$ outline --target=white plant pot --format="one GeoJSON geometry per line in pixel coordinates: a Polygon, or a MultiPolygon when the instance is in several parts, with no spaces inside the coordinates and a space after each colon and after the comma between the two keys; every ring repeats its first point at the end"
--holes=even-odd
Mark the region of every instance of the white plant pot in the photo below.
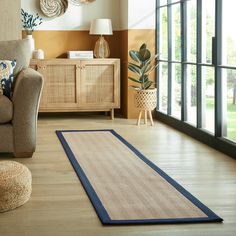
{"type": "Polygon", "coordinates": [[[35,41],[33,37],[31,36],[33,35],[28,35],[27,34],[26,39],[30,40],[29,41],[31,53],[32,51],[32,54],[35,49],[35,41]]]}

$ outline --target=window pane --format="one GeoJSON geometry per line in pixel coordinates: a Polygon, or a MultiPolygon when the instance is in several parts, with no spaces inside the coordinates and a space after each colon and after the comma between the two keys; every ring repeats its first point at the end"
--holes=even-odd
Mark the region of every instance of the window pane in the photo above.
{"type": "Polygon", "coordinates": [[[180,61],[181,61],[181,21],[180,8],[180,4],[177,4],[172,6],[173,18],[173,46],[172,44],[173,52],[173,60],[180,61]]]}
{"type": "Polygon", "coordinates": [[[172,114],[177,118],[181,119],[181,64],[173,64],[173,90],[172,88],[173,94],[173,101],[174,103],[172,107],[173,107],[173,109],[172,114]]]}
{"type": "Polygon", "coordinates": [[[226,96],[223,96],[224,100],[224,105],[226,112],[226,121],[223,123],[226,123],[226,127],[224,127],[224,136],[231,140],[236,141],[236,70],[225,70],[227,69],[223,70],[223,76],[222,74],[223,79],[224,80],[222,81],[227,83],[226,89],[225,87],[226,96]]]}
{"type": "Polygon", "coordinates": [[[165,5],[167,4],[167,0],[160,0],[160,6],[165,5]]]}
{"type": "Polygon", "coordinates": [[[223,48],[222,46],[223,52],[223,64],[232,65],[236,65],[236,26],[235,28],[234,23],[236,20],[236,16],[235,12],[236,6],[236,1],[228,0],[224,0],[223,3],[223,48]]]}
{"type": "Polygon", "coordinates": [[[194,65],[188,65],[187,68],[187,117],[188,117],[187,121],[192,124],[196,125],[196,119],[197,105],[196,80],[196,66],[194,65]]]}
{"type": "Polygon", "coordinates": [[[187,46],[188,58],[187,60],[191,62],[196,62],[196,47],[197,45],[196,40],[196,36],[197,32],[196,29],[197,23],[196,4],[196,0],[190,0],[192,1],[187,1],[187,16],[188,14],[187,21],[187,29],[188,35],[187,46]]]}
{"type": "Polygon", "coordinates": [[[203,63],[212,63],[212,37],[216,36],[215,35],[215,0],[208,0],[206,1],[202,1],[203,6],[202,7],[202,33],[203,37],[202,44],[203,51],[202,60],[203,63]]]}
{"type": "Polygon", "coordinates": [[[167,113],[167,105],[168,83],[168,64],[166,63],[159,63],[160,77],[161,75],[160,80],[159,88],[160,96],[160,110],[165,113],[167,113]]]}
{"type": "Polygon", "coordinates": [[[164,8],[160,8],[160,19],[161,17],[160,28],[160,58],[163,59],[167,60],[168,58],[168,46],[167,25],[167,7],[162,7],[164,8]]]}
{"type": "Polygon", "coordinates": [[[214,133],[215,127],[215,102],[215,87],[214,72],[214,68],[212,67],[202,67],[202,74],[203,94],[203,122],[202,124],[203,128],[213,133],[214,133]]]}

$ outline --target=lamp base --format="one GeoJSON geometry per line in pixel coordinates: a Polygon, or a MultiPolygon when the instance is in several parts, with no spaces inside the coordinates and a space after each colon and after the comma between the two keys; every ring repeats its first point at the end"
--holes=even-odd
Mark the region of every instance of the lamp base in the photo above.
{"type": "Polygon", "coordinates": [[[108,43],[103,36],[100,36],[95,45],[94,54],[95,57],[98,58],[108,58],[110,55],[110,51],[108,43]]]}

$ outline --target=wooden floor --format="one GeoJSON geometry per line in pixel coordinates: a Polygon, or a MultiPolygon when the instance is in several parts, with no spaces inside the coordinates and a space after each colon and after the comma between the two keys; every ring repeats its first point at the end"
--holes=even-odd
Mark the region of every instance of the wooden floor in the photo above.
{"type": "MultiPolygon", "coordinates": [[[[13,211],[0,214],[0,236],[42,236],[46,235],[65,236],[79,235],[84,236],[94,235],[99,236],[115,235],[119,236],[130,235],[154,236],[159,235],[171,235],[180,236],[199,235],[203,236],[208,235],[236,235],[236,161],[161,123],[156,122],[154,127],[142,125],[137,127],[134,120],[116,119],[112,121],[104,116],[80,116],[64,117],[44,117],[39,119],[38,126],[38,135],[37,150],[32,159],[14,159],[28,166],[32,172],[33,178],[33,191],[31,199],[27,204],[13,211]],[[55,134],[55,129],[108,129],[115,130],[173,178],[220,216],[224,219],[224,223],[189,224],[177,225],[121,226],[102,226],[86,194],[68,160],[58,139],[55,134]]],[[[0,160],[13,159],[9,155],[0,154],[0,160]]]]}

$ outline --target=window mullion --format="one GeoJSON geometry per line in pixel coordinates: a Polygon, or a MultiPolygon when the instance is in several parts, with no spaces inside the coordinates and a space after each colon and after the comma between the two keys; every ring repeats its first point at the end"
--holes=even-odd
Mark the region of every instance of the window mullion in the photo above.
{"type": "MultiPolygon", "coordinates": [[[[160,4],[160,0],[156,0],[156,54],[158,55],[157,60],[161,59],[160,58],[160,56],[161,50],[160,52],[161,44],[160,39],[161,39],[160,35],[161,29],[161,24],[160,7],[159,9],[160,4]]],[[[159,110],[161,106],[160,88],[161,88],[160,84],[160,80],[161,72],[160,66],[159,65],[156,69],[156,77],[157,91],[157,110],[159,110]]]]}
{"type": "MultiPolygon", "coordinates": [[[[200,128],[205,127],[205,107],[203,106],[205,97],[203,93],[204,86],[203,81],[203,73],[202,66],[198,64],[197,67],[197,128],[200,128]]],[[[202,63],[203,52],[202,48],[203,38],[203,18],[204,18],[202,14],[202,0],[198,0],[197,3],[197,63],[202,63]]]]}
{"type": "Polygon", "coordinates": [[[216,0],[215,28],[216,36],[214,41],[212,41],[216,44],[213,46],[214,52],[216,56],[215,61],[216,65],[215,66],[215,135],[216,137],[220,137],[225,136],[225,133],[227,129],[226,114],[224,114],[226,109],[223,109],[223,93],[222,72],[222,68],[218,67],[218,66],[222,64],[222,17],[222,0],[216,0]]]}
{"type": "MultiPolygon", "coordinates": [[[[173,19],[172,12],[172,5],[168,5],[167,10],[167,15],[168,21],[167,19],[168,25],[168,104],[167,113],[168,115],[172,115],[173,96],[172,87],[173,89],[172,79],[173,71],[172,62],[171,62],[173,58],[172,51],[173,43],[172,45],[173,39],[173,32],[172,28],[173,22],[172,17],[173,19]]],[[[167,0],[168,4],[171,4],[171,0],[167,0]]]]}
{"type": "Polygon", "coordinates": [[[181,77],[181,120],[183,121],[187,121],[187,65],[188,64],[182,63],[187,61],[187,4],[186,2],[182,2],[181,5],[181,33],[182,37],[181,44],[181,60],[182,64],[181,77]]]}

